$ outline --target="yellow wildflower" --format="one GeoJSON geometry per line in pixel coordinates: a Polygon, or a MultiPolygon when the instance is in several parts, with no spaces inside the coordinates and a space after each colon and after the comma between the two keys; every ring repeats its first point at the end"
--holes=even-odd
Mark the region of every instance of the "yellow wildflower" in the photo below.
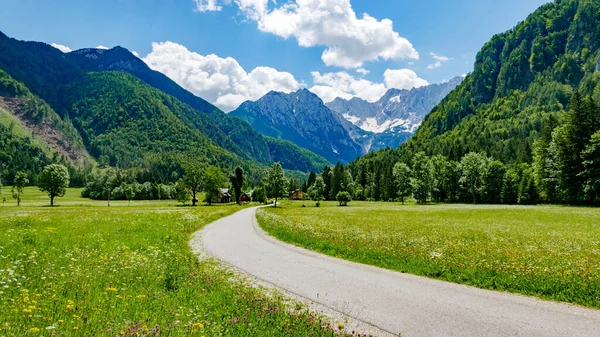
{"type": "Polygon", "coordinates": [[[203,328],[203,324],[199,323],[195,323],[192,325],[194,328],[201,329],[203,328]]]}

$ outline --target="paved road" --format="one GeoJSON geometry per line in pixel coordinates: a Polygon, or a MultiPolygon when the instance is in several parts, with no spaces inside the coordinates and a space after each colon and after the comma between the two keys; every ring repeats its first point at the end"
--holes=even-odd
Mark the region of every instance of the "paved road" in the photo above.
{"type": "Polygon", "coordinates": [[[208,226],[202,233],[205,248],[209,253],[249,274],[290,292],[328,307],[392,333],[402,332],[403,336],[600,336],[600,311],[565,304],[543,301],[528,297],[479,289],[380,269],[328,257],[282,243],[268,236],[257,227],[255,216],[256,208],[243,210],[208,226]]]}

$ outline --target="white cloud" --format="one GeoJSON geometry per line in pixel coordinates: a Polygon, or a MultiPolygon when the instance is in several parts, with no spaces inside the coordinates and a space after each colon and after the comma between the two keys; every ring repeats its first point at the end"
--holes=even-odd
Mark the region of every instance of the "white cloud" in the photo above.
{"type": "Polygon", "coordinates": [[[338,97],[349,99],[353,97],[359,97],[370,102],[374,102],[380,99],[384,95],[387,90],[386,86],[381,83],[377,83],[363,79],[357,79],[351,75],[345,72],[328,73],[322,74],[318,72],[312,72],[314,86],[309,90],[318,95],[325,102],[329,102],[338,97]]]}
{"type": "Polygon", "coordinates": [[[142,59],[153,69],[161,72],[196,95],[205,99],[227,112],[237,108],[244,100],[257,100],[271,90],[290,92],[298,89],[300,85],[295,79],[293,75],[287,72],[281,72],[269,67],[258,67],[247,73],[235,59],[230,57],[222,58],[212,54],[206,56],[189,51],[186,47],[172,42],[152,43],[152,52],[142,59]]]}
{"type": "MultiPolygon", "coordinates": [[[[410,42],[394,31],[392,21],[388,19],[377,20],[365,12],[358,18],[349,0],[291,0],[284,4],[271,10],[268,7],[268,0],[221,0],[220,4],[229,4],[234,2],[248,18],[257,22],[259,30],[285,38],[295,38],[300,46],[305,47],[326,46],[321,58],[327,66],[336,66],[350,69],[362,67],[363,63],[367,61],[408,59],[418,59],[419,55],[410,42]]],[[[218,7],[215,0],[194,0],[203,3],[206,7],[209,2],[218,7]]]]}
{"type": "Polygon", "coordinates": [[[363,68],[358,68],[360,69],[356,69],[356,72],[364,76],[370,73],[370,71],[363,68]]]}
{"type": "Polygon", "coordinates": [[[329,102],[338,97],[348,99],[354,97],[358,97],[370,102],[374,102],[378,100],[391,88],[404,89],[410,89],[430,84],[425,80],[419,77],[415,72],[409,69],[403,69],[393,70],[389,69],[384,72],[384,79],[385,83],[378,83],[360,78],[356,78],[346,72],[325,73],[313,72],[311,74],[313,78],[313,85],[309,90],[316,94],[325,102],[329,102]]]}
{"type": "Polygon", "coordinates": [[[217,5],[217,0],[194,0],[194,1],[196,5],[196,10],[201,12],[212,11],[219,11],[223,8],[221,6],[217,5]]]}
{"type": "Polygon", "coordinates": [[[69,47],[59,44],[55,43],[51,43],[51,46],[59,50],[64,53],[68,53],[72,51],[69,47]]]}
{"type": "Polygon", "coordinates": [[[448,61],[452,59],[445,56],[441,56],[436,54],[432,52],[430,55],[435,61],[434,63],[427,66],[428,69],[435,69],[441,67],[443,63],[447,62],[448,61]]]}
{"type": "Polygon", "coordinates": [[[136,51],[132,51],[132,54],[137,57],[140,58],[141,58],[138,52],[136,51]]]}
{"type": "Polygon", "coordinates": [[[405,89],[410,90],[408,89],[416,88],[428,85],[428,81],[421,78],[412,70],[408,69],[399,69],[395,70],[389,69],[384,72],[384,80],[388,88],[405,89]]]}
{"type": "Polygon", "coordinates": [[[111,49],[107,47],[102,45],[99,45],[94,48],[96,49],[108,50],[111,49]]]}

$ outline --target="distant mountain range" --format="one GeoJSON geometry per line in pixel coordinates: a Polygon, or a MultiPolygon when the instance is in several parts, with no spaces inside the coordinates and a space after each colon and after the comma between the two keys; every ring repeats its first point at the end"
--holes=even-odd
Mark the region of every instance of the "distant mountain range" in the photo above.
{"type": "Polygon", "coordinates": [[[290,93],[271,92],[255,102],[247,101],[229,114],[247,121],[258,131],[271,137],[289,140],[316,153],[333,162],[349,162],[369,152],[389,147],[398,147],[412,136],[428,112],[458,85],[462,82],[463,77],[459,76],[445,83],[435,84],[409,90],[390,89],[379,101],[371,103],[359,98],[353,98],[349,100],[338,98],[326,104],[316,95],[305,89],[290,93]]]}

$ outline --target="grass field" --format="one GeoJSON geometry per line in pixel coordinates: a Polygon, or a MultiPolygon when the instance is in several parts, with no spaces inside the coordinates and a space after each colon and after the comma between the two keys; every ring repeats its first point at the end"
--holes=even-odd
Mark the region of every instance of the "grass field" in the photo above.
{"type": "Polygon", "coordinates": [[[336,207],[337,203],[327,202],[319,209],[308,203],[306,208],[301,207],[302,203],[285,201],[278,209],[269,208],[259,211],[258,218],[261,227],[280,240],[337,257],[394,270],[492,289],[503,290],[600,308],[600,209],[552,206],[505,206],[437,205],[422,206],[385,203],[351,202],[350,207],[336,207]]]}
{"type": "Polygon", "coordinates": [[[214,261],[198,262],[188,246],[190,235],[212,221],[240,210],[240,206],[190,207],[176,207],[174,202],[133,202],[129,208],[126,202],[113,202],[114,207],[107,208],[104,202],[78,198],[79,190],[70,189],[65,198],[58,199],[58,207],[39,207],[48,204],[47,196],[27,187],[21,207],[15,207],[12,198],[0,210],[0,336],[157,336],[333,336],[335,328],[324,328],[319,317],[303,310],[291,312],[284,300],[235,279],[214,261]]]}

